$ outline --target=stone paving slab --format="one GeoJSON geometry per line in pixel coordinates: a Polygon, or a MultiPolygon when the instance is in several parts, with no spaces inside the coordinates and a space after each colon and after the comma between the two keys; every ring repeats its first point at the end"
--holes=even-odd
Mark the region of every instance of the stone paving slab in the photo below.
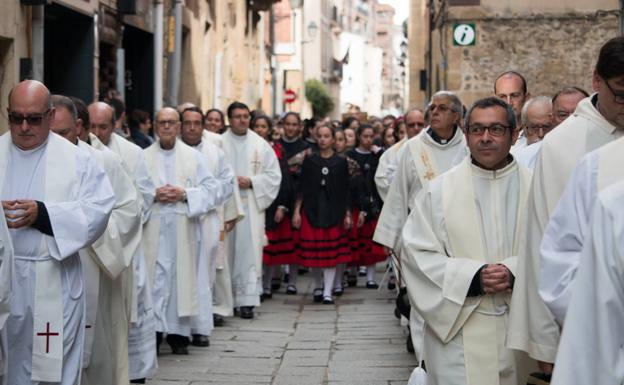
{"type": "Polygon", "coordinates": [[[255,319],[226,318],[226,326],[214,329],[208,348],[191,347],[189,356],[173,356],[166,345],[161,346],[162,354],[159,358],[159,369],[154,378],[147,381],[149,385],[352,385],[405,385],[415,364],[414,356],[408,355],[405,349],[406,332],[393,314],[395,293],[387,290],[372,290],[362,287],[364,278],[360,278],[359,287],[346,289],[344,295],[335,299],[335,305],[315,304],[312,299],[313,281],[309,274],[300,277],[298,284],[299,294],[293,296],[275,292],[273,298],[264,302],[256,311],[255,319]]]}

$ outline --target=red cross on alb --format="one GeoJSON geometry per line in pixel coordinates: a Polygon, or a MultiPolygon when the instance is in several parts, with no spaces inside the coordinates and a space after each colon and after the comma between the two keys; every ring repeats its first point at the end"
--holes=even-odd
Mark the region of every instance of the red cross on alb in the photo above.
{"type": "Polygon", "coordinates": [[[46,322],[46,332],[41,332],[37,333],[37,336],[45,336],[46,338],[46,353],[49,353],[49,342],[50,336],[59,336],[59,333],[55,332],[50,332],[50,323],[48,322],[46,322]]]}

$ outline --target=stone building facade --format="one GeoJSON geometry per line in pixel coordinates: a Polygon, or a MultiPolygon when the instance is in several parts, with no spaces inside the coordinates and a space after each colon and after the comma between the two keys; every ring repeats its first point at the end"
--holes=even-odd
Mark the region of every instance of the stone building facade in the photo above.
{"type": "Polygon", "coordinates": [[[409,56],[410,60],[410,106],[423,107],[432,93],[446,88],[457,93],[467,106],[479,98],[492,95],[494,79],[504,70],[515,70],[526,76],[530,92],[534,95],[551,95],[563,86],[571,85],[579,86],[591,92],[591,76],[599,48],[604,42],[619,33],[619,0],[597,0],[589,2],[583,0],[549,1],[526,0],[521,2],[486,0],[449,0],[431,2],[426,0],[412,0],[411,7],[409,56]],[[476,40],[474,45],[462,46],[454,44],[453,37],[454,26],[463,23],[473,23],[476,30],[476,40]],[[432,2],[435,8],[432,19],[429,6],[432,2]],[[433,27],[429,35],[430,19],[433,27]]]}

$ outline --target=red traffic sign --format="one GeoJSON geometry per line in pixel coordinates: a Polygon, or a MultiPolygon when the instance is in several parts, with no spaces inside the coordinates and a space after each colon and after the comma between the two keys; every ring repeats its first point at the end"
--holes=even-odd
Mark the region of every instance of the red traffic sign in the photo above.
{"type": "Polygon", "coordinates": [[[297,98],[297,94],[291,89],[286,89],[284,92],[284,103],[289,104],[293,103],[297,98]]]}

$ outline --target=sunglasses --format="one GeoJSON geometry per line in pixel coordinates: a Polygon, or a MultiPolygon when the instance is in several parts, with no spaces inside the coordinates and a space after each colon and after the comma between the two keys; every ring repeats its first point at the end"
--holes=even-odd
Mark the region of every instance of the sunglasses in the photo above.
{"type": "Polygon", "coordinates": [[[10,124],[17,125],[22,125],[24,120],[26,121],[29,126],[37,126],[41,124],[43,120],[50,111],[50,109],[48,109],[42,113],[25,115],[17,114],[13,112],[9,112],[8,117],[10,124]]]}

